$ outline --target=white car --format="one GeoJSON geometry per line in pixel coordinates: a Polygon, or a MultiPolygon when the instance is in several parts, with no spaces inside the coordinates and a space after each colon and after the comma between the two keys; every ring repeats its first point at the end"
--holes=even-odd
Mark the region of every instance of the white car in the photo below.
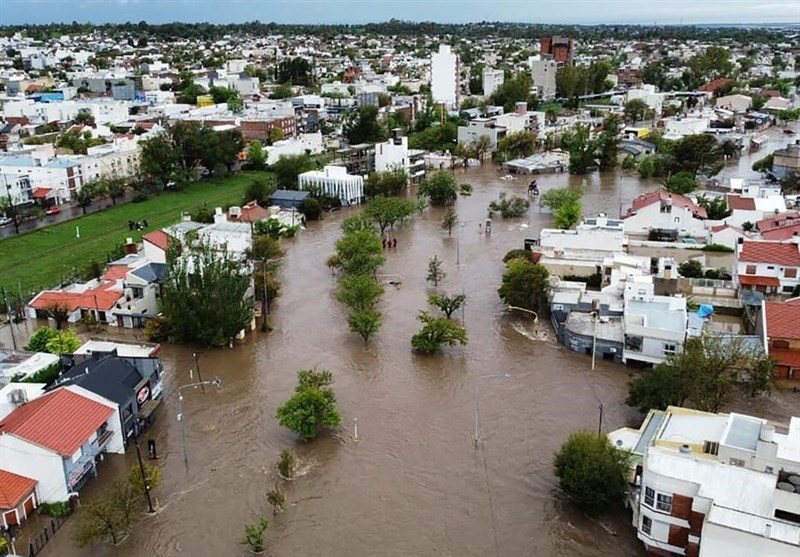
{"type": "Polygon", "coordinates": [[[12,224],[12,219],[6,216],[0,216],[0,226],[6,226],[12,224]]]}

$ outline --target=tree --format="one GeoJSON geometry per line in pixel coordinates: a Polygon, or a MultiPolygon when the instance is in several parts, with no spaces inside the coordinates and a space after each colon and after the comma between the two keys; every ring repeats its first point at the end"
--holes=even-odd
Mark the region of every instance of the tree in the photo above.
{"type": "Polygon", "coordinates": [[[239,95],[237,91],[231,88],[215,86],[211,86],[208,91],[208,92],[212,97],[215,104],[221,104],[231,102],[229,101],[238,99],[239,95]]]}
{"type": "Polygon", "coordinates": [[[338,426],[342,420],[337,408],[335,394],[329,386],[332,381],[330,372],[317,372],[310,370],[298,371],[298,384],[292,397],[277,409],[276,416],[280,424],[295,432],[305,441],[314,439],[323,427],[333,428],[338,426]]]}
{"type": "Polygon", "coordinates": [[[473,140],[472,145],[472,149],[475,155],[475,158],[479,160],[482,165],[487,154],[491,148],[491,139],[486,135],[481,135],[473,140]]]}
{"type": "Polygon", "coordinates": [[[273,514],[276,515],[279,511],[283,511],[285,507],[286,503],[286,498],[284,494],[277,488],[271,490],[267,492],[267,499],[268,503],[272,506],[273,510],[273,514]]]}
{"type": "Polygon", "coordinates": [[[536,146],[536,136],[533,132],[522,131],[509,134],[499,140],[497,146],[498,159],[507,160],[515,158],[521,158],[529,156],[534,153],[536,146]]]}
{"type": "Polygon", "coordinates": [[[317,199],[309,196],[302,200],[298,207],[298,211],[304,216],[306,221],[315,221],[320,219],[323,211],[321,204],[317,199]]]}
{"type": "Polygon", "coordinates": [[[693,259],[682,263],[678,266],[678,271],[681,276],[688,278],[698,278],[703,277],[703,269],[702,264],[697,260],[693,259]]]}
{"type": "Polygon", "coordinates": [[[720,196],[708,198],[704,195],[699,197],[698,204],[706,210],[707,215],[710,220],[721,220],[726,218],[731,215],[732,211],[729,209],[725,196],[720,196]]]}
{"type": "Polygon", "coordinates": [[[261,262],[268,260],[277,259],[283,255],[283,251],[280,247],[279,242],[274,238],[267,234],[255,234],[253,236],[250,251],[248,258],[256,262],[261,262]]]}
{"type": "Polygon", "coordinates": [[[82,510],[79,514],[75,532],[75,541],[82,547],[95,541],[102,541],[116,545],[125,539],[135,521],[139,517],[143,510],[141,497],[129,482],[117,481],[101,497],[82,504],[82,510]]]}
{"type": "Polygon", "coordinates": [[[247,161],[248,167],[252,170],[263,170],[265,166],[267,157],[262,145],[260,141],[254,140],[250,142],[247,153],[247,161]]]}
{"type": "Polygon", "coordinates": [[[434,254],[428,262],[426,280],[433,283],[435,288],[438,287],[438,283],[446,277],[446,273],[443,269],[443,262],[435,255],[434,254]]]}
{"type": "Polygon", "coordinates": [[[627,490],[627,475],[631,460],[631,455],[612,446],[606,437],[587,432],[574,432],[555,455],[554,472],[559,481],[561,487],[570,499],[585,512],[594,514],[607,509],[612,505],[622,503],[627,490]]]}
{"type": "Polygon", "coordinates": [[[439,171],[432,176],[425,179],[420,186],[419,191],[419,196],[427,196],[431,205],[448,205],[452,203],[457,199],[458,191],[458,186],[456,181],[452,174],[446,171],[439,171]]]}
{"type": "Polygon", "coordinates": [[[752,170],[756,172],[760,172],[764,174],[767,174],[772,171],[773,164],[774,160],[774,153],[771,153],[752,164],[752,170]]]}
{"type": "Polygon", "coordinates": [[[382,286],[370,276],[362,275],[352,275],[342,278],[337,293],[337,298],[342,304],[355,311],[369,310],[373,309],[375,305],[383,294],[384,290],[382,286]]]}
{"type": "Polygon", "coordinates": [[[628,101],[624,104],[624,110],[625,120],[627,123],[634,124],[644,119],[649,109],[648,103],[641,99],[635,98],[628,101]]]}
{"type": "Polygon", "coordinates": [[[505,112],[513,112],[515,107],[515,102],[527,102],[529,98],[532,85],[532,79],[529,72],[520,72],[518,75],[505,80],[490,96],[492,104],[498,106],[503,106],[505,112]]]}
{"type": "Polygon", "coordinates": [[[276,162],[271,165],[270,169],[274,174],[279,188],[284,189],[296,190],[298,187],[298,174],[315,169],[315,165],[310,156],[303,154],[298,155],[282,155],[276,162]]]}
{"type": "Polygon", "coordinates": [[[466,298],[466,294],[451,294],[451,295],[435,293],[431,293],[428,298],[429,303],[437,308],[444,313],[447,319],[450,319],[453,313],[457,311],[465,304],[466,298]]]}
{"type": "Polygon", "coordinates": [[[28,214],[23,207],[21,200],[14,198],[13,199],[9,192],[6,197],[0,197],[0,215],[10,218],[15,230],[15,234],[19,234],[19,227],[28,216],[28,214]]]}
{"type": "Polygon", "coordinates": [[[402,194],[406,189],[408,180],[406,172],[403,168],[386,172],[371,172],[365,181],[364,188],[365,195],[369,198],[381,196],[385,197],[398,196],[402,194]]]}
{"type": "Polygon", "coordinates": [[[570,174],[585,174],[591,168],[597,164],[596,155],[600,142],[599,138],[592,139],[590,136],[590,131],[588,127],[578,125],[573,132],[565,132],[562,137],[562,144],[570,153],[569,170],[570,174]]]}
{"type": "Polygon", "coordinates": [[[245,297],[250,284],[250,277],[242,270],[241,262],[231,256],[226,250],[216,251],[209,246],[199,245],[191,248],[189,255],[168,262],[168,273],[162,285],[161,308],[170,325],[172,337],[177,342],[194,342],[209,346],[224,346],[233,341],[234,337],[247,327],[252,318],[252,306],[245,297]]]}
{"type": "Polygon", "coordinates": [[[265,549],[264,532],[267,528],[269,524],[268,520],[264,517],[259,517],[256,522],[246,525],[241,544],[248,545],[253,553],[262,553],[265,549]]]}
{"type": "Polygon", "coordinates": [[[541,265],[522,259],[511,259],[506,264],[507,269],[502,279],[502,284],[498,290],[498,294],[505,304],[539,312],[546,308],[549,289],[549,274],[546,268],[541,265]]]}
{"type": "Polygon", "coordinates": [[[270,145],[274,145],[275,143],[284,139],[285,135],[283,128],[276,126],[270,127],[268,139],[270,145]]]}
{"type": "Polygon", "coordinates": [[[141,150],[140,162],[141,171],[152,180],[163,185],[172,179],[174,172],[174,168],[177,164],[178,160],[177,154],[169,138],[166,134],[162,134],[143,142],[141,150]]]}
{"type": "Polygon", "coordinates": [[[582,195],[581,191],[565,187],[552,189],[546,192],[541,196],[540,201],[541,206],[549,208],[553,213],[557,228],[568,229],[575,225],[580,220],[581,212],[581,208],[580,199],[582,195]]]}
{"type": "Polygon", "coordinates": [[[75,333],[74,329],[58,330],[55,335],[46,342],[46,352],[54,354],[72,354],[80,347],[82,343],[75,333]]]}
{"type": "Polygon", "coordinates": [[[468,341],[465,329],[447,318],[435,317],[424,311],[420,311],[417,319],[423,323],[423,327],[416,333],[412,336],[411,343],[414,350],[427,354],[431,354],[437,351],[444,345],[452,346],[457,344],[466,345],[468,341]]]}
{"type": "Polygon", "coordinates": [[[620,122],[616,115],[611,114],[604,119],[602,131],[599,138],[599,165],[602,170],[611,169],[616,167],[618,163],[618,150],[620,139],[620,122]]]}
{"type": "Polygon", "coordinates": [[[81,187],[77,192],[75,196],[76,203],[80,206],[84,215],[86,214],[88,208],[101,193],[100,185],[96,182],[88,182],[81,187]]]}
{"type": "Polygon", "coordinates": [[[530,207],[530,202],[528,199],[518,196],[507,197],[506,192],[501,192],[497,201],[490,202],[488,212],[489,219],[493,217],[495,212],[499,212],[503,219],[512,218],[518,218],[524,216],[530,207]]]}
{"type": "Polygon", "coordinates": [[[123,178],[114,176],[103,181],[103,186],[102,190],[112,200],[112,205],[116,205],[116,200],[123,197],[128,186],[127,181],[123,178]]]}
{"type": "Polygon", "coordinates": [[[625,403],[645,412],[652,408],[663,409],[670,405],[687,407],[709,412],[718,412],[729,402],[737,381],[742,383],[752,397],[769,391],[773,383],[772,373],[773,363],[760,347],[747,344],[743,337],[702,336],[690,338],[684,346],[682,352],[671,356],[664,362],[633,380],[629,385],[629,393],[625,403]]]}
{"type": "Polygon", "coordinates": [[[283,449],[280,454],[280,458],[276,465],[278,473],[282,478],[287,479],[293,478],[295,473],[296,459],[294,452],[289,449],[283,449]]]}
{"type": "Polygon", "coordinates": [[[376,233],[372,230],[361,230],[346,234],[336,242],[337,258],[337,264],[346,274],[357,275],[373,275],[385,260],[380,240],[376,233]]]}
{"type": "Polygon", "coordinates": [[[378,117],[379,107],[371,105],[365,105],[360,107],[356,112],[350,114],[343,125],[343,134],[351,145],[363,143],[374,143],[386,140],[386,133],[383,126],[378,121],[378,117]]]}
{"type": "Polygon", "coordinates": [[[206,92],[205,88],[192,82],[181,90],[176,99],[178,103],[196,105],[197,103],[197,97],[205,94],[206,92]]]}
{"type": "Polygon", "coordinates": [[[153,491],[159,487],[161,479],[161,471],[159,467],[151,465],[147,463],[143,463],[141,468],[135,463],[131,468],[128,477],[128,483],[139,496],[144,500],[148,491],[153,491]],[[142,475],[142,469],[144,469],[144,481],[142,475]],[[147,484],[145,487],[145,479],[147,484]]]}
{"type": "Polygon", "coordinates": [[[377,310],[371,309],[359,309],[351,312],[348,316],[348,324],[351,331],[360,335],[366,344],[373,335],[377,332],[380,327],[381,314],[377,310]]]}
{"type": "Polygon", "coordinates": [[[388,228],[392,228],[397,223],[414,214],[417,205],[412,201],[396,197],[376,197],[368,201],[364,214],[375,222],[382,236],[388,228]]]}
{"type": "Polygon", "coordinates": [[[690,172],[693,178],[700,174],[710,177],[715,175],[724,167],[724,154],[715,136],[704,134],[694,134],[686,136],[675,142],[672,148],[672,155],[670,171],[676,173],[683,171],[690,172]]]}
{"type": "Polygon", "coordinates": [[[692,173],[686,171],[682,171],[670,176],[664,180],[663,185],[665,190],[673,194],[682,195],[686,195],[694,191],[699,186],[692,173]]]}
{"type": "Polygon", "coordinates": [[[293,96],[294,94],[292,87],[286,84],[280,84],[275,87],[269,97],[271,99],[286,99],[293,96]]]}
{"type": "Polygon", "coordinates": [[[261,179],[255,179],[246,187],[243,202],[247,203],[251,201],[255,201],[259,204],[267,203],[269,199],[276,190],[276,186],[274,182],[261,179]]]}
{"type": "Polygon", "coordinates": [[[58,331],[50,327],[43,326],[36,329],[29,338],[28,342],[23,349],[30,352],[48,352],[47,345],[50,341],[58,335],[58,331]]]}
{"type": "Polygon", "coordinates": [[[452,228],[458,224],[458,215],[452,207],[448,207],[447,211],[443,217],[441,224],[441,228],[448,231],[448,237],[450,237],[452,232],[452,228]]]}

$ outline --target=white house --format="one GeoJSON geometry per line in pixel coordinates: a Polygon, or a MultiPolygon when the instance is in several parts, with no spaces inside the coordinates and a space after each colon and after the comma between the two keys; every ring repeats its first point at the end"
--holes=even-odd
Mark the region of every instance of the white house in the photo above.
{"type": "Polygon", "coordinates": [[[425,176],[425,163],[424,159],[425,151],[408,148],[408,138],[400,135],[393,129],[393,137],[386,141],[375,145],[375,171],[380,172],[392,171],[401,169],[405,171],[412,183],[420,181],[425,176]]]}
{"type": "Polygon", "coordinates": [[[497,70],[485,67],[482,73],[482,80],[483,96],[491,96],[504,82],[504,72],[501,70],[497,70]]]}
{"type": "Polygon", "coordinates": [[[8,415],[16,409],[26,403],[44,394],[46,384],[42,383],[14,382],[16,383],[9,383],[0,389],[0,423],[8,415]]]}
{"type": "Polygon", "coordinates": [[[639,99],[645,102],[657,115],[661,114],[665,97],[665,94],[657,92],[654,85],[645,84],[641,88],[631,89],[626,92],[626,102],[636,99],[639,99]]]}
{"type": "Polygon", "coordinates": [[[749,96],[741,94],[734,94],[717,98],[715,105],[718,108],[729,110],[735,113],[745,113],[752,105],[752,98],[749,96]]]}
{"type": "Polygon", "coordinates": [[[731,249],[735,250],[738,244],[740,239],[748,239],[751,237],[749,233],[738,227],[728,224],[721,224],[723,225],[713,226],[708,230],[707,244],[716,244],[725,246],[731,249]]]}
{"type": "Polygon", "coordinates": [[[736,272],[733,278],[738,287],[752,289],[767,293],[791,294],[800,282],[798,274],[800,267],[800,253],[797,243],[757,240],[747,240],[743,239],[737,244],[736,255],[736,272]]]}
{"type": "Polygon", "coordinates": [[[457,54],[453,52],[450,45],[440,44],[439,51],[431,55],[431,93],[435,103],[444,104],[447,109],[457,109],[459,105],[459,85],[460,77],[459,58],[457,54]]]}
{"type": "Polygon", "coordinates": [[[327,165],[320,171],[316,170],[303,173],[298,176],[299,189],[309,191],[318,189],[327,195],[339,198],[344,205],[359,204],[364,196],[364,177],[359,175],[348,175],[346,167],[327,165]]]}
{"type": "Polygon", "coordinates": [[[624,292],[624,341],[623,362],[636,361],[651,364],[663,363],[669,356],[682,352],[687,332],[687,314],[686,297],[654,296],[654,285],[652,276],[627,276],[624,292]]]}
{"type": "Polygon", "coordinates": [[[0,425],[0,468],[36,480],[38,501],[51,503],[66,501],[71,493],[79,491],[86,481],[97,474],[96,461],[101,453],[124,453],[124,440],[117,405],[81,387],[62,387],[28,402],[7,415],[0,425]]]}
{"type": "Polygon", "coordinates": [[[706,118],[678,117],[663,118],[664,124],[664,138],[679,139],[687,135],[693,135],[702,133],[710,126],[710,120],[706,118]]]}
{"type": "Polygon", "coordinates": [[[323,137],[319,131],[314,133],[300,134],[295,137],[278,141],[266,148],[267,154],[267,159],[266,163],[270,165],[275,163],[283,156],[300,155],[309,152],[312,154],[318,154],[324,151],[323,137]]]}
{"type": "Polygon", "coordinates": [[[490,142],[490,147],[492,151],[496,150],[498,141],[507,135],[507,131],[505,127],[498,124],[495,118],[476,118],[468,121],[466,126],[458,126],[457,137],[459,143],[469,144],[475,141],[479,136],[485,136],[489,138],[490,142]]]}
{"type": "Polygon", "coordinates": [[[649,231],[655,229],[677,231],[678,235],[705,238],[706,234],[704,221],[707,217],[706,210],[687,197],[662,191],[657,191],[643,194],[634,199],[631,206],[622,217],[626,234],[642,234],[647,235],[649,231]]]}
{"type": "Polygon", "coordinates": [[[639,429],[624,428],[608,433],[608,439],[618,448],[632,453],[632,491],[629,497],[635,527],[639,538],[652,555],[681,555],[705,557],[748,557],[756,555],[787,557],[800,554],[800,436],[800,418],[792,417],[788,428],[781,432],[766,420],[741,414],[714,414],[669,406],[665,411],[651,410],[639,429]]]}
{"type": "Polygon", "coordinates": [[[21,155],[8,155],[0,157],[0,175],[4,175],[4,181],[8,184],[25,177],[32,188],[31,197],[45,197],[54,198],[58,201],[69,201],[79,191],[81,187],[95,177],[93,171],[91,176],[85,176],[83,166],[77,158],[67,157],[55,157],[52,148],[40,148],[29,154],[21,155]]]}

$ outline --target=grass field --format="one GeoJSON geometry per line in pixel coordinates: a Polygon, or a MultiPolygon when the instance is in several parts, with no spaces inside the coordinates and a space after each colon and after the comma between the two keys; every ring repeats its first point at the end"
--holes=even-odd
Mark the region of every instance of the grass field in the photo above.
{"type": "Polygon", "coordinates": [[[107,256],[118,245],[131,237],[138,242],[142,235],[178,221],[182,211],[193,211],[205,202],[212,207],[241,202],[246,187],[255,177],[267,174],[248,172],[225,178],[200,182],[181,191],[165,192],[139,203],[127,203],[111,207],[65,222],[20,235],[0,240],[0,285],[16,293],[20,287],[24,295],[57,284],[64,274],[75,268],[83,269],[90,260],[106,261],[107,256]],[[129,231],[128,220],[138,221],[143,219],[148,221],[148,228],[141,232],[129,231]],[[80,238],[75,233],[79,226],[80,238]]]}

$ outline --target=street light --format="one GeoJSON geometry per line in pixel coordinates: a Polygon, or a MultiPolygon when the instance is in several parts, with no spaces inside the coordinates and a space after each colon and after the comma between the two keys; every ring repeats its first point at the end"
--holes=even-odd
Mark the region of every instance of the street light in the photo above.
{"type": "Polygon", "coordinates": [[[138,420],[135,424],[134,440],[139,468],[148,505],[148,513],[152,514],[155,512],[150,493],[150,487],[148,478],[144,468],[141,456],[139,442],[139,437],[140,433],[138,420]]]}
{"type": "Polygon", "coordinates": [[[508,311],[520,311],[534,315],[534,334],[538,334],[539,319],[538,315],[535,311],[520,307],[511,305],[508,305],[507,308],[508,311]]]}
{"type": "Polygon", "coordinates": [[[592,349],[592,353],[591,370],[595,371],[596,351],[597,330],[599,318],[599,310],[595,310],[591,312],[593,319],[593,326],[592,349]]]}
{"type": "Polygon", "coordinates": [[[460,265],[460,240],[461,232],[464,228],[466,223],[465,222],[461,222],[457,233],[457,265],[460,265]]]}
{"type": "Polygon", "coordinates": [[[178,411],[177,418],[181,425],[181,435],[183,452],[185,464],[188,473],[188,456],[186,440],[185,421],[182,404],[183,400],[183,394],[180,392],[184,389],[191,388],[203,387],[208,384],[219,387],[222,382],[218,377],[210,381],[202,381],[181,386],[178,389],[179,398],[178,399],[178,411]]]}
{"type": "Polygon", "coordinates": [[[479,390],[480,380],[485,379],[501,377],[507,378],[512,376],[508,373],[501,374],[493,374],[478,376],[476,376],[474,383],[474,444],[477,449],[480,441],[480,426],[479,403],[479,390]]]}

